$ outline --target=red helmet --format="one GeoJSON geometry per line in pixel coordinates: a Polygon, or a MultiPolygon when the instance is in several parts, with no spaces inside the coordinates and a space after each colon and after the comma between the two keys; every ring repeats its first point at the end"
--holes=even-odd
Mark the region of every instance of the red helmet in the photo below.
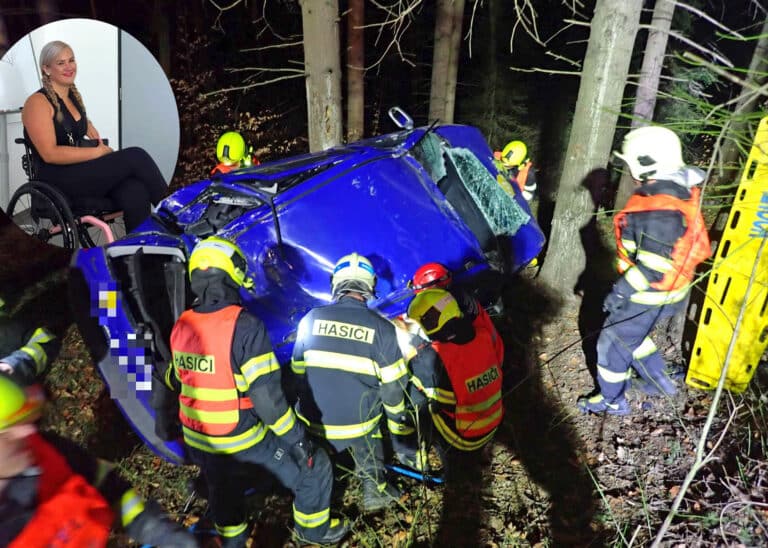
{"type": "Polygon", "coordinates": [[[429,288],[446,288],[451,282],[452,275],[448,269],[440,263],[433,262],[424,264],[418,269],[409,283],[409,287],[418,293],[419,292],[429,288]]]}

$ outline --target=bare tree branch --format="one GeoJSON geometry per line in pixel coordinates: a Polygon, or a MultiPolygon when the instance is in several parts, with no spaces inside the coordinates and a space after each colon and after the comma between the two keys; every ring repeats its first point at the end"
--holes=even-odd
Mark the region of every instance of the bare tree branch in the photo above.
{"type": "Polygon", "coordinates": [[[263,86],[280,81],[297,78],[303,78],[304,76],[303,72],[300,74],[295,74],[293,75],[280,77],[247,85],[235,86],[221,89],[201,94],[201,97],[205,98],[216,95],[233,91],[240,91],[263,86]]]}

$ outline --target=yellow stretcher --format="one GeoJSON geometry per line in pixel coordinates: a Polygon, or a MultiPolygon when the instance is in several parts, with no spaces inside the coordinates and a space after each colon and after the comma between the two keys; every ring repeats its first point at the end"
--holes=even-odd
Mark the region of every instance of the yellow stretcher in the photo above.
{"type": "Polygon", "coordinates": [[[746,389],[768,344],[768,117],[761,120],[715,257],[699,319],[699,324],[691,354],[686,383],[695,388],[713,389],[717,386],[731,341],[737,331],[726,379],[726,388],[734,392],[741,392],[746,389]],[[744,309],[740,324],[735,326],[743,305],[744,309]]]}

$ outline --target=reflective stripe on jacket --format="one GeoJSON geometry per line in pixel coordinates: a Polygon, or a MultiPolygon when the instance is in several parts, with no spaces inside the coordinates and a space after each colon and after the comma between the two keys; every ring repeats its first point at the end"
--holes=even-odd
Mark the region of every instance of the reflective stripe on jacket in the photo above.
{"type": "MultiPolygon", "coordinates": [[[[700,208],[700,192],[698,188],[693,188],[689,199],[685,200],[668,194],[655,194],[651,195],[633,194],[624,209],[614,217],[614,228],[618,257],[618,269],[637,292],[642,294],[649,288],[670,293],[670,298],[679,300],[679,294],[685,295],[685,289],[693,280],[697,266],[711,256],[710,242],[700,208]],[[683,215],[685,222],[685,232],[675,243],[669,258],[638,248],[638,243],[622,238],[622,230],[627,226],[629,214],[652,211],[678,211],[683,215]],[[636,262],[641,262],[647,267],[664,275],[661,280],[648,283],[641,272],[632,270],[636,262]]],[[[632,299],[640,303],[644,295],[638,295],[638,299],[632,299]]]]}
{"type": "Polygon", "coordinates": [[[245,393],[248,384],[243,376],[234,372],[231,361],[232,343],[236,322],[242,310],[241,306],[231,305],[214,312],[201,313],[190,310],[184,311],[171,332],[171,345],[174,371],[181,385],[179,418],[182,424],[185,442],[189,445],[205,451],[219,453],[234,453],[254,445],[263,439],[266,432],[264,425],[254,417],[254,422],[238,429],[241,419],[241,411],[253,409],[253,403],[245,393]]]}
{"type": "Polygon", "coordinates": [[[312,309],[300,322],[291,365],[292,372],[299,377],[300,394],[296,413],[308,426],[311,431],[333,442],[339,451],[347,445],[345,441],[369,435],[378,429],[383,410],[387,416],[387,424],[393,434],[408,434],[405,418],[405,392],[408,378],[406,366],[398,342],[395,326],[376,312],[368,309],[365,303],[349,297],[342,297],[337,303],[312,309]]]}
{"type": "Polygon", "coordinates": [[[41,469],[38,494],[38,505],[35,513],[20,533],[9,543],[9,548],[25,548],[35,546],[100,548],[106,545],[114,517],[113,513],[104,497],[81,476],[73,472],[63,456],[38,434],[33,434],[27,441],[34,456],[35,465],[41,469]]]}
{"type": "Polygon", "coordinates": [[[462,450],[474,450],[486,443],[503,418],[502,393],[502,376],[503,344],[485,311],[481,311],[474,323],[475,337],[469,343],[461,345],[436,341],[432,343],[446,369],[453,388],[456,404],[453,410],[443,410],[434,416],[435,426],[449,443],[462,450]]]}

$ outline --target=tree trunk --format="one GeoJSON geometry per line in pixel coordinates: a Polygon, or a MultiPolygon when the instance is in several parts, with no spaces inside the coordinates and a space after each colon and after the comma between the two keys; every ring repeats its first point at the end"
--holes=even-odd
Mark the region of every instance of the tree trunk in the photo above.
{"type": "Polygon", "coordinates": [[[566,156],[566,160],[557,195],[549,247],[540,276],[543,280],[564,297],[571,295],[585,263],[585,254],[580,242],[580,229],[590,221],[593,205],[588,191],[583,185],[586,178],[594,170],[604,168],[608,161],[627,76],[643,0],[597,0],[581,75],[581,81],[566,156]]]}
{"type": "Polygon", "coordinates": [[[0,12],[0,57],[1,59],[10,48],[10,40],[5,23],[5,19],[0,12]]]}
{"type": "Polygon", "coordinates": [[[170,26],[167,7],[167,0],[155,0],[152,15],[152,28],[155,38],[157,58],[166,76],[170,78],[171,74],[171,57],[170,34],[170,26]]]}
{"type": "Polygon", "coordinates": [[[349,0],[349,9],[347,17],[348,44],[347,53],[347,142],[353,142],[362,138],[364,131],[364,6],[364,0],[349,0]]]}
{"type": "Polygon", "coordinates": [[[300,0],[303,26],[306,86],[308,117],[309,151],[319,151],[340,144],[342,140],[341,77],[338,19],[338,0],[300,0]]]}
{"type": "Polygon", "coordinates": [[[55,15],[57,11],[57,8],[55,0],[37,0],[36,5],[38,14],[39,14],[41,26],[51,22],[55,20],[55,15]]]}
{"type": "Polygon", "coordinates": [[[445,123],[447,97],[446,96],[450,70],[451,44],[453,25],[453,11],[455,0],[437,0],[437,6],[434,39],[432,71],[428,120],[430,123],[437,119],[445,123]]]}
{"type": "Polygon", "coordinates": [[[462,25],[465,0],[454,0],[453,8],[451,14],[452,19],[451,26],[451,33],[449,47],[450,56],[448,61],[448,65],[445,98],[445,110],[443,118],[444,123],[454,123],[456,89],[461,47],[462,25]]]}
{"type": "MultiPolygon", "coordinates": [[[[731,118],[731,123],[727,139],[723,147],[721,156],[723,167],[738,165],[740,153],[747,154],[754,137],[753,132],[760,120],[754,120],[754,127],[750,127],[750,122],[746,116],[754,111],[759,97],[749,90],[744,88],[734,108],[735,116],[731,118]]],[[[755,85],[762,85],[766,80],[766,73],[768,69],[768,15],[765,20],[746,75],[745,80],[755,85]]]]}
{"type": "MultiPolygon", "coordinates": [[[[631,124],[631,128],[641,127],[653,120],[660,78],[675,6],[675,0],[656,0],[651,25],[646,44],[631,124]]],[[[615,202],[617,209],[622,208],[634,190],[633,180],[629,172],[625,170],[621,177],[615,202]]]]}

